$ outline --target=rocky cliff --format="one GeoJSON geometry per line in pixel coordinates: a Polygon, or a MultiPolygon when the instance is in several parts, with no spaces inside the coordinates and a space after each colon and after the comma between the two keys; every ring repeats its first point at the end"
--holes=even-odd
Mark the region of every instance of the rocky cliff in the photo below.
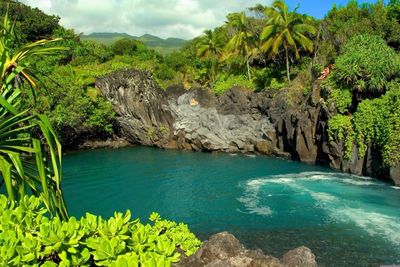
{"type": "Polygon", "coordinates": [[[334,110],[327,107],[322,96],[319,82],[314,83],[311,93],[306,95],[302,92],[283,90],[275,94],[264,92],[250,92],[236,87],[218,97],[205,88],[195,88],[188,91],[179,86],[169,88],[165,91],[158,87],[147,72],[132,70],[123,70],[97,80],[96,85],[107,100],[111,101],[118,116],[118,122],[123,136],[133,143],[171,149],[180,149],[204,151],[215,151],[272,154],[308,163],[324,164],[336,169],[355,174],[389,179],[395,184],[400,185],[400,168],[383,169],[379,155],[371,145],[364,157],[360,157],[355,147],[351,160],[345,160],[342,142],[329,142],[327,132],[327,122],[334,110]]]}

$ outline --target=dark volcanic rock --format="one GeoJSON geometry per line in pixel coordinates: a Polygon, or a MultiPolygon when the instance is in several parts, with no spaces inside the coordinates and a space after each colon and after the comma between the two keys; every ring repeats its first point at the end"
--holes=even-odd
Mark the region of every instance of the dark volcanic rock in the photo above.
{"type": "Polygon", "coordinates": [[[104,97],[112,103],[115,111],[118,115],[117,119],[120,126],[122,135],[133,143],[137,143],[145,145],[151,145],[162,146],[168,143],[174,120],[170,111],[164,107],[167,103],[165,92],[156,85],[147,72],[134,70],[122,70],[114,73],[104,78],[101,78],[96,81],[96,85],[101,91],[104,97]]]}
{"type": "Polygon", "coordinates": [[[179,264],[176,264],[176,266],[200,267],[204,266],[211,267],[284,267],[292,267],[299,266],[312,267],[316,266],[315,257],[309,249],[305,247],[300,247],[285,254],[281,263],[279,259],[274,257],[265,255],[261,250],[247,250],[233,235],[226,232],[222,232],[212,236],[209,240],[205,241],[202,247],[193,255],[189,257],[184,257],[179,264]]]}

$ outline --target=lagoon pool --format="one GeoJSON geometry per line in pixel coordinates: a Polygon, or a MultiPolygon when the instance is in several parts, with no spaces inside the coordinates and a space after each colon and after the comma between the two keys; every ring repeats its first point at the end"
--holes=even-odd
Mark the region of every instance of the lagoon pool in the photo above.
{"type": "Polygon", "coordinates": [[[288,250],[303,245],[312,249],[320,266],[376,266],[384,264],[400,264],[400,189],[372,179],[334,172],[329,169],[270,157],[215,153],[203,153],[162,150],[144,147],[132,147],[116,150],[101,150],[83,151],[69,154],[64,157],[63,169],[64,173],[63,188],[70,215],[81,216],[88,212],[108,217],[115,211],[131,210],[134,217],[138,217],[145,222],[152,211],[157,211],[165,218],[187,223],[193,232],[204,240],[216,232],[227,231],[232,233],[249,248],[260,248],[267,254],[279,257],[288,250]]]}

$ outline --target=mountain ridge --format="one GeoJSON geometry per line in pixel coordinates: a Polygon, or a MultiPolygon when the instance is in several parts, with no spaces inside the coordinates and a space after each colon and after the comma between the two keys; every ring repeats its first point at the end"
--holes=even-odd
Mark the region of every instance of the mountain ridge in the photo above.
{"type": "Polygon", "coordinates": [[[148,47],[153,49],[162,54],[167,54],[180,49],[189,41],[187,40],[175,37],[169,37],[165,39],[159,37],[154,35],[148,34],[144,34],[141,36],[136,36],[125,33],[113,32],[114,33],[108,32],[94,32],[86,35],[82,35],[82,40],[90,40],[98,42],[106,45],[110,45],[116,41],[120,39],[127,38],[141,41],[148,47]]]}

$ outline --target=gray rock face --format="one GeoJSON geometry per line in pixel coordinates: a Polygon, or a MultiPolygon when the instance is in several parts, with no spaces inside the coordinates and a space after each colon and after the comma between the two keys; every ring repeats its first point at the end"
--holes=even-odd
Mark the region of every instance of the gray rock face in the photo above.
{"type": "Polygon", "coordinates": [[[316,267],[315,255],[306,247],[300,247],[285,254],[282,261],[274,257],[266,255],[260,250],[247,250],[233,235],[226,232],[222,232],[212,236],[209,240],[205,241],[202,247],[193,255],[189,257],[185,257],[175,266],[201,267],[205,266],[210,267],[296,267],[316,267]]]}
{"type": "MultiPolygon", "coordinates": [[[[257,144],[261,142],[270,143],[267,137],[269,133],[274,132],[273,128],[267,117],[263,117],[259,114],[252,115],[248,113],[236,114],[226,112],[220,113],[217,108],[213,103],[200,104],[195,90],[182,95],[175,101],[170,99],[169,107],[175,120],[173,126],[175,135],[182,134],[185,138],[185,142],[194,146],[193,147],[198,149],[210,151],[221,151],[234,152],[238,151],[253,152],[257,144]]],[[[271,151],[266,148],[259,152],[270,153],[271,151]]]]}
{"type": "Polygon", "coordinates": [[[248,101],[248,93],[237,89],[219,98],[209,91],[201,88],[185,91],[178,88],[172,88],[166,92],[162,91],[152,80],[148,73],[140,71],[125,70],[97,80],[96,85],[101,91],[104,97],[112,103],[118,116],[118,122],[124,137],[133,143],[172,149],[180,149],[208,151],[243,152],[254,152],[257,147],[260,153],[269,154],[273,152],[273,138],[275,131],[268,118],[259,113],[250,113],[250,107],[243,103],[248,101]],[[243,97],[236,99],[235,94],[243,97]],[[221,105],[224,109],[220,109],[221,105]]]}

